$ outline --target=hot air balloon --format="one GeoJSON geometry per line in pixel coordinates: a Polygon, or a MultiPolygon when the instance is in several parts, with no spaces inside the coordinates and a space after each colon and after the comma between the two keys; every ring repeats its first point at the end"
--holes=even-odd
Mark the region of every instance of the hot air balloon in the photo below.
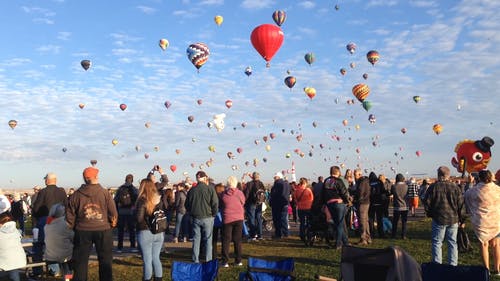
{"type": "Polygon", "coordinates": [[[401,131],[401,133],[405,134],[407,131],[407,129],[406,128],[402,128],[401,131]]]}
{"type": "Polygon", "coordinates": [[[282,45],[284,38],[284,34],[282,30],[278,27],[274,25],[270,24],[264,24],[257,27],[252,31],[251,36],[251,42],[253,46],[257,51],[264,59],[267,63],[266,62],[266,67],[270,67],[270,62],[273,57],[282,45]]]}
{"type": "Polygon", "coordinates": [[[195,67],[199,70],[207,61],[209,57],[210,53],[209,49],[207,45],[203,43],[197,43],[189,45],[186,51],[187,55],[188,58],[195,67]]]}
{"type": "Polygon", "coordinates": [[[164,51],[168,48],[169,44],[169,41],[166,39],[160,39],[159,42],[159,47],[164,51]]]}
{"type": "Polygon", "coordinates": [[[422,151],[416,151],[416,156],[419,157],[420,157],[422,153],[420,152],[422,151]]]}
{"type": "Polygon", "coordinates": [[[342,122],[343,125],[346,126],[348,125],[348,120],[346,119],[345,118],[342,122]]]}
{"type": "Polygon", "coordinates": [[[354,54],[356,50],[357,47],[355,43],[351,42],[346,45],[347,52],[348,50],[350,54],[354,54]]]}
{"type": "Polygon", "coordinates": [[[335,6],[335,10],[337,11],[341,8],[340,7],[337,3],[335,6]]]}
{"type": "Polygon", "coordinates": [[[369,111],[372,107],[372,103],[370,101],[366,100],[365,99],[362,103],[362,107],[367,111],[369,111]]]}
{"type": "Polygon", "coordinates": [[[175,173],[177,169],[176,165],[170,165],[170,170],[175,173]]]}
{"type": "Polygon", "coordinates": [[[355,97],[361,102],[363,102],[365,98],[369,95],[370,91],[370,88],[365,84],[357,84],[352,88],[352,92],[355,97]]]}
{"type": "Polygon", "coordinates": [[[225,119],[226,115],[223,113],[221,114],[217,114],[213,116],[213,121],[212,121],[214,125],[218,132],[222,131],[225,127],[224,117],[225,119]]]}
{"type": "Polygon", "coordinates": [[[146,122],[145,125],[146,128],[150,128],[151,124],[150,122],[146,122]]]}
{"type": "Polygon", "coordinates": [[[155,152],[158,152],[159,150],[159,146],[154,146],[154,148],[153,148],[155,152]]]}
{"type": "Polygon", "coordinates": [[[421,99],[420,96],[413,96],[413,101],[416,103],[418,103],[420,100],[421,99]]]}
{"type": "Polygon", "coordinates": [[[112,145],[115,146],[118,144],[118,140],[117,139],[113,139],[112,141],[112,145]]]}
{"type": "Polygon", "coordinates": [[[214,17],[214,20],[217,25],[218,26],[220,26],[221,25],[223,21],[223,17],[219,15],[218,15],[214,17]]]}
{"type": "Polygon", "coordinates": [[[286,19],[286,15],[285,11],[280,10],[276,10],[273,14],[272,17],[275,23],[279,26],[280,26],[284,23],[286,19]]]}
{"type": "Polygon", "coordinates": [[[202,99],[197,99],[197,103],[198,105],[202,105],[203,101],[202,99]]]}
{"type": "Polygon", "coordinates": [[[122,111],[125,111],[127,109],[127,105],[125,104],[120,104],[119,107],[122,111]]]}
{"type": "Polygon", "coordinates": [[[273,139],[277,136],[276,135],[275,133],[270,133],[270,135],[269,135],[271,139],[273,139]]]}
{"type": "Polygon", "coordinates": [[[252,69],[249,65],[247,68],[246,66],[245,73],[248,77],[249,76],[252,74],[252,69]]]}
{"type": "Polygon", "coordinates": [[[165,101],[164,105],[167,109],[170,108],[171,104],[172,105],[170,101],[165,101]]]}
{"type": "Polygon", "coordinates": [[[266,145],[265,148],[266,151],[270,151],[271,150],[271,146],[270,145],[266,145]]]}
{"type": "Polygon", "coordinates": [[[366,80],[367,78],[368,80],[368,74],[366,73],[364,73],[362,77],[366,80]]]}
{"type": "Polygon", "coordinates": [[[79,105],[80,110],[81,108],[82,110],[85,106],[85,104],[81,103],[79,105]]]}
{"type": "Polygon", "coordinates": [[[90,60],[82,60],[81,63],[82,68],[86,71],[90,68],[92,64],[90,60]]]}
{"type": "Polygon", "coordinates": [[[343,77],[346,73],[347,72],[345,68],[341,68],[340,71],[341,75],[343,75],[343,77]]]}
{"type": "Polygon", "coordinates": [[[188,115],[188,121],[192,123],[194,120],[194,116],[190,115],[189,117],[188,115]]]}
{"type": "Polygon", "coordinates": [[[377,51],[373,50],[372,50],[368,52],[366,56],[367,56],[367,60],[373,65],[375,65],[379,60],[379,53],[377,51]]]}
{"type": "Polygon", "coordinates": [[[315,88],[311,87],[306,87],[303,89],[306,94],[311,100],[316,96],[316,92],[315,88]]]}
{"type": "Polygon", "coordinates": [[[311,53],[307,53],[304,57],[305,60],[310,66],[313,62],[314,64],[315,58],[315,57],[314,53],[310,52],[311,53]]]}
{"type": "Polygon", "coordinates": [[[237,151],[237,153],[241,154],[243,151],[244,150],[240,147],[238,147],[236,151],[237,151]]]}
{"type": "Polygon", "coordinates": [[[441,133],[442,129],[443,129],[441,124],[437,124],[433,125],[433,130],[437,136],[438,135],[441,133]]]}
{"type": "Polygon", "coordinates": [[[234,156],[232,152],[227,152],[227,154],[226,154],[229,159],[234,159],[234,156]]]}
{"type": "Polygon", "coordinates": [[[246,122],[242,122],[241,125],[241,127],[245,128],[247,125],[247,123],[246,122]]]}
{"type": "Polygon", "coordinates": [[[285,156],[286,158],[290,158],[291,156],[291,154],[290,153],[286,153],[285,156]]]}
{"type": "Polygon", "coordinates": [[[315,129],[317,126],[317,122],[315,121],[313,121],[312,124],[315,129]]]}
{"type": "Polygon", "coordinates": [[[360,125],[358,124],[356,124],[355,127],[356,130],[359,130],[360,129],[360,125]]]}
{"type": "Polygon", "coordinates": [[[230,109],[232,106],[233,102],[230,100],[226,100],[225,104],[228,109],[230,109]]]}
{"type": "Polygon", "coordinates": [[[214,145],[210,145],[209,144],[208,149],[210,152],[215,152],[216,150],[215,151],[215,146],[214,145]]]}
{"type": "Polygon", "coordinates": [[[63,147],[62,150],[62,152],[66,153],[67,152],[67,148],[65,147],[63,147]]]}
{"type": "Polygon", "coordinates": [[[147,153],[145,153],[144,156],[145,159],[148,159],[149,158],[149,154],[147,153]]]}
{"type": "Polygon", "coordinates": [[[137,145],[136,144],[135,149],[138,153],[139,152],[141,148],[139,147],[141,146],[137,145]]]}
{"type": "Polygon", "coordinates": [[[263,141],[266,142],[268,141],[268,137],[267,136],[263,136],[263,141]]]}
{"type": "Polygon", "coordinates": [[[357,65],[353,62],[352,63],[351,61],[350,66],[353,70],[356,66],[357,65]]]}
{"type": "Polygon", "coordinates": [[[175,151],[178,156],[181,152],[181,150],[180,149],[176,149],[175,151]]]}
{"type": "Polygon", "coordinates": [[[290,88],[290,90],[293,88],[296,83],[296,78],[293,76],[289,76],[284,79],[284,81],[285,85],[290,88]]]}

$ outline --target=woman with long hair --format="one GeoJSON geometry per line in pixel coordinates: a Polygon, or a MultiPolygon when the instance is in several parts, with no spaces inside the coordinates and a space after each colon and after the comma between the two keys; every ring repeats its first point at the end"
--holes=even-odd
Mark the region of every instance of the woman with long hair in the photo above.
{"type": "Polygon", "coordinates": [[[293,194],[294,199],[297,203],[298,214],[300,223],[299,232],[300,240],[305,241],[306,240],[305,233],[306,228],[310,222],[311,210],[314,197],[313,193],[308,184],[308,180],[305,178],[300,178],[299,183],[296,188],[293,194]]]}
{"type": "Polygon", "coordinates": [[[141,251],[143,262],[143,280],[151,280],[154,271],[154,280],[157,281],[162,280],[162,265],[160,259],[160,253],[163,245],[164,237],[164,232],[154,233],[150,230],[151,225],[150,224],[155,212],[166,211],[161,197],[154,182],[149,179],[143,179],[140,184],[138,199],[136,204],[138,231],[138,241],[141,251]]]}

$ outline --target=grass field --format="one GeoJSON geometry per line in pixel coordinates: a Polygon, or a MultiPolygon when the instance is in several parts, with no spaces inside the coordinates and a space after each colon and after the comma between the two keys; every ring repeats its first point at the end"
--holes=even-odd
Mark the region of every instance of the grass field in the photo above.
{"type": "MultiPolygon", "coordinates": [[[[266,240],[243,244],[244,266],[240,267],[220,268],[219,273],[219,280],[238,280],[238,273],[244,271],[246,266],[246,259],[250,256],[273,260],[288,257],[295,258],[296,267],[295,274],[298,280],[313,280],[316,274],[337,278],[339,277],[339,270],[340,252],[329,248],[323,243],[307,248],[296,236],[288,239],[278,241],[266,240]]],[[[430,219],[425,219],[408,223],[408,240],[392,239],[374,239],[371,248],[383,248],[393,245],[398,245],[415,258],[418,263],[429,262],[431,258],[430,228],[431,223],[430,219]]],[[[142,263],[139,257],[127,257],[114,260],[114,280],[141,280],[142,274],[142,263]]],[[[162,260],[164,267],[164,280],[171,280],[170,275],[171,264],[173,260],[190,261],[190,247],[172,254],[162,254],[162,260]]],[[[478,243],[471,231],[469,235],[472,241],[474,248],[472,252],[459,255],[459,264],[470,265],[481,265],[478,243]]],[[[92,265],[90,269],[91,275],[90,280],[97,280],[97,265],[92,265]]],[[[446,261],[446,245],[443,249],[443,260],[446,261]]],[[[351,237],[349,242],[356,242],[359,238],[351,237]]],[[[491,280],[500,280],[499,278],[491,280]]]]}

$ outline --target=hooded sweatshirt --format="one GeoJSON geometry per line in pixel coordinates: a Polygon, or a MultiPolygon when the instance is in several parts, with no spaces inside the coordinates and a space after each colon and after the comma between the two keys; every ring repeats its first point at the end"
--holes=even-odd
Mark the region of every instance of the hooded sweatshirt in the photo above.
{"type": "Polygon", "coordinates": [[[117,216],[118,216],[115,203],[112,197],[107,190],[103,188],[100,184],[86,184],[88,185],[83,185],[70,197],[66,211],[66,218],[69,228],[71,229],[87,231],[101,231],[111,229],[113,222],[117,222],[117,216]]]}
{"type": "Polygon", "coordinates": [[[19,268],[26,267],[26,255],[21,243],[21,235],[20,231],[16,228],[16,224],[14,221],[10,221],[0,226],[0,270],[7,271],[19,268]]]}

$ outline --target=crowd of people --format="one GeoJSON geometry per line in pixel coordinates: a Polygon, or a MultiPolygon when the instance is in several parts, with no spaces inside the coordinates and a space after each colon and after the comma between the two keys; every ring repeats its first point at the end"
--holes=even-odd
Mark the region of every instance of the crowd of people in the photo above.
{"type": "MultiPolygon", "coordinates": [[[[25,234],[24,224],[27,215],[31,214],[33,229],[33,261],[46,261],[55,276],[72,274],[75,281],[87,280],[89,256],[94,245],[99,264],[99,280],[112,280],[112,266],[113,252],[120,253],[124,252],[125,229],[128,233],[129,247],[128,252],[140,252],[143,263],[143,280],[162,280],[163,272],[160,256],[166,239],[175,243],[192,242],[192,262],[199,263],[220,257],[222,267],[242,266],[243,240],[254,241],[263,239],[263,212],[270,207],[274,228],[272,239],[280,240],[289,236],[289,220],[299,221],[299,238],[305,242],[307,230],[313,220],[314,210],[320,210],[331,233],[337,250],[350,243],[348,237],[354,233],[359,237],[358,246],[370,245],[373,239],[409,239],[406,224],[409,216],[415,216],[419,203],[423,204],[427,216],[431,218],[432,262],[442,263],[442,244],[446,240],[449,265],[458,265],[457,231],[469,220],[480,243],[481,255],[484,266],[490,269],[489,248],[493,249],[493,273],[499,275],[500,264],[500,187],[495,182],[495,176],[486,170],[470,176],[461,184],[450,179],[450,169],[444,166],[438,167],[436,180],[425,179],[419,184],[415,178],[406,179],[403,174],[398,173],[393,180],[372,172],[366,177],[361,169],[347,170],[343,176],[340,167],[332,165],[328,178],[318,177],[317,181],[310,184],[308,179],[300,178],[298,182],[287,180],[281,172],[274,173],[272,186],[266,188],[258,172],[243,175],[240,181],[232,175],[223,183],[215,184],[204,170],[197,172],[195,182],[187,180],[171,185],[161,166],[155,165],[141,181],[138,188],[134,186],[134,175],[126,175],[124,183],[113,194],[99,184],[99,171],[94,165],[83,170],[84,185],[67,193],[64,188],[58,187],[56,174],[48,172],[44,179],[46,188],[36,187],[34,195],[15,195],[9,198],[0,191],[0,275],[7,275],[14,281],[20,280],[16,269],[26,267],[26,256],[20,240],[25,234]],[[117,244],[114,248],[113,228],[117,228],[117,244]],[[216,248],[219,241],[223,241],[221,251],[216,248]],[[389,207],[392,203],[393,215],[389,217],[389,207]],[[233,257],[229,254],[233,243],[233,257]]],[[[41,276],[43,268],[35,266],[32,277],[41,276]]],[[[496,178],[500,179],[500,170],[496,178]]]]}

